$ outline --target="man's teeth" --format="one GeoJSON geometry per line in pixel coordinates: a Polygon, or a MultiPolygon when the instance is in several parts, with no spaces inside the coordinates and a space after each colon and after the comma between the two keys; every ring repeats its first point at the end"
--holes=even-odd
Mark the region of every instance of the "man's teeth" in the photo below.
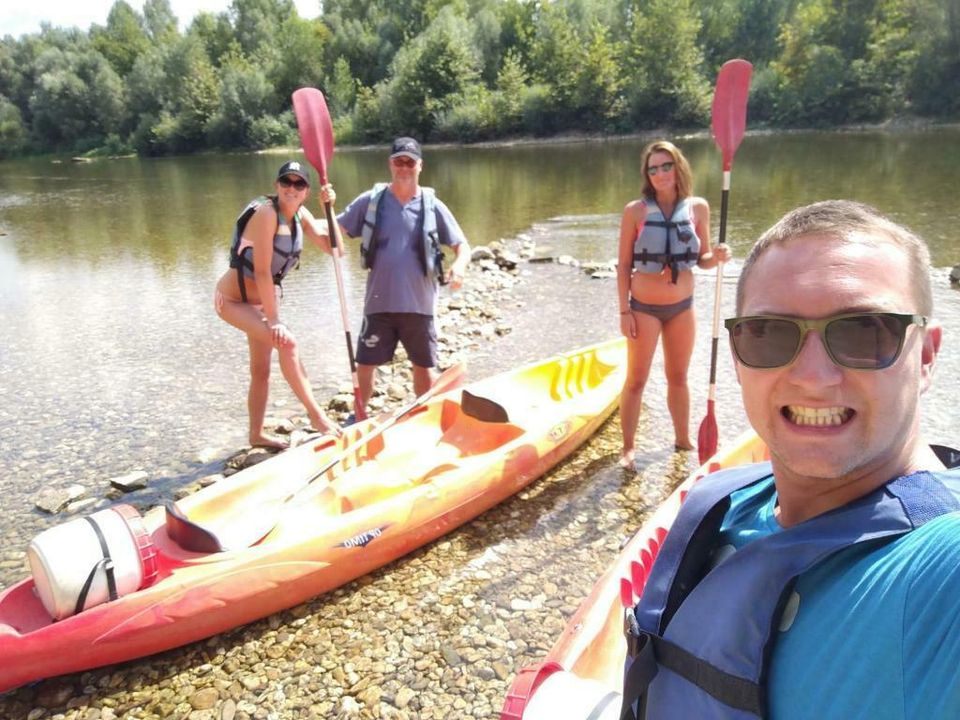
{"type": "Polygon", "coordinates": [[[852,414],[852,409],[838,406],[821,408],[812,408],[792,405],[786,407],[786,412],[790,421],[798,425],[833,426],[842,424],[848,420],[852,414]]]}

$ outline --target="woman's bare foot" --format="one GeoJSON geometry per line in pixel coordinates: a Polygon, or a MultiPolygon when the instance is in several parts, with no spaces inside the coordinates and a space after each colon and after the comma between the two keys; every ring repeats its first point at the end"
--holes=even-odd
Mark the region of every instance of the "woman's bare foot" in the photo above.
{"type": "Polygon", "coordinates": [[[261,433],[259,434],[250,434],[249,441],[251,447],[283,450],[288,448],[288,443],[279,439],[261,433]]]}
{"type": "Polygon", "coordinates": [[[635,458],[635,450],[631,448],[622,450],[619,458],[618,465],[623,468],[632,469],[634,468],[635,458]]]}
{"type": "Polygon", "coordinates": [[[675,441],[675,451],[691,451],[695,449],[694,445],[688,440],[682,441],[675,441]]]}

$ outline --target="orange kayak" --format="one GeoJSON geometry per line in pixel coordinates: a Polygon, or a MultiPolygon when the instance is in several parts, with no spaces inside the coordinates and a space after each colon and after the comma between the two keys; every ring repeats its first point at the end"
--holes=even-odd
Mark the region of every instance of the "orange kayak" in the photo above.
{"type": "MultiPolygon", "coordinates": [[[[271,458],[176,503],[177,512],[197,525],[222,526],[227,519],[240,527],[254,526],[268,513],[271,523],[245,546],[217,552],[190,550],[174,541],[165,508],[155,508],[141,518],[110,509],[94,514],[111,516],[96,533],[106,556],[115,537],[109,536],[122,514],[130,532],[120,531],[139,554],[140,566],[114,583],[101,578],[103,565],[122,565],[120,554],[77,575],[85,579],[83,597],[113,583],[110,598],[62,610],[55,577],[35,575],[0,593],[0,671],[0,692],[43,678],[133,659],[201,639],[290,607],[361,576],[437,538],[516,493],[577,449],[616,408],[625,370],[625,342],[621,339],[563,354],[435,395],[377,435],[375,420],[351,427],[340,441],[324,437],[271,458]],[[135,574],[134,588],[123,590],[123,583],[135,574]]],[[[70,521],[77,538],[36,551],[48,568],[57,567],[58,552],[75,560],[85,542],[97,548],[89,517],[70,521]]]]}
{"type": "Polygon", "coordinates": [[[766,446],[752,430],[745,433],[728,448],[720,451],[683,482],[644,524],[627,544],[571,618],[558,640],[540,664],[522,669],[513,681],[500,715],[501,720],[544,720],[560,717],[569,720],[619,720],[626,642],[623,630],[624,610],[635,606],[641,596],[647,575],[687,493],[694,484],[716,470],[767,460],[769,456],[766,446]]]}

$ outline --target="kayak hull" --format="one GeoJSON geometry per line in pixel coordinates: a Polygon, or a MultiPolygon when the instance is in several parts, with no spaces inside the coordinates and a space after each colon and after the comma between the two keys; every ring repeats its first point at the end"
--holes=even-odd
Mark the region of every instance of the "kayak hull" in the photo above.
{"type": "Polygon", "coordinates": [[[198,554],[181,548],[167,533],[163,508],[153,509],[142,518],[157,552],[159,580],[151,586],[53,623],[38,599],[30,578],[0,593],[0,657],[17,659],[0,664],[0,692],[42,678],[125,661],[193,642],[280,611],[351,581],[436,539],[511,496],[565,458],[594,433],[616,407],[624,375],[625,346],[620,340],[584,348],[468,385],[470,393],[502,405],[510,419],[492,423],[465,413],[459,389],[438,395],[369,442],[363,442],[376,420],[352,428],[339,442],[325,437],[272,458],[177,503],[181,512],[200,525],[228,515],[239,524],[273,508],[278,521],[263,539],[239,550],[198,554]],[[297,488],[332,459],[340,460],[304,489],[297,488]]]}
{"type": "Polygon", "coordinates": [[[511,686],[501,712],[501,720],[542,720],[557,716],[554,709],[560,703],[566,708],[562,716],[567,720],[619,718],[620,701],[626,652],[623,616],[626,608],[635,606],[642,594],[647,575],[687,493],[693,485],[717,470],[768,460],[769,454],[766,447],[752,430],[741,435],[730,447],[718,452],[674,490],[624,547],[566,625],[561,635],[541,663],[520,670],[511,686]],[[585,708],[580,715],[570,708],[581,705],[585,708]],[[548,703],[538,692],[552,695],[548,703]]]}

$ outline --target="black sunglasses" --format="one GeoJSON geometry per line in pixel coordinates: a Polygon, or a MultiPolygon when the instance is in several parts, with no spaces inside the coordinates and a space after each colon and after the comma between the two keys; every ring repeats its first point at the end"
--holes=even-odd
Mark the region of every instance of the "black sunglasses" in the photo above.
{"type": "Polygon", "coordinates": [[[292,187],[299,191],[301,191],[309,187],[309,183],[302,179],[298,178],[296,179],[292,179],[288,176],[284,176],[277,179],[281,186],[286,187],[292,187]]]}
{"type": "Polygon", "coordinates": [[[899,357],[908,328],[912,323],[925,328],[929,319],[920,315],[883,312],[842,314],[817,320],[809,320],[773,315],[766,315],[728,318],[724,324],[729,332],[731,344],[739,362],[751,368],[769,369],[787,366],[796,358],[807,334],[814,329],[819,333],[829,356],[836,365],[852,369],[879,370],[891,366],[899,357]]]}
{"type": "Polygon", "coordinates": [[[656,175],[660,171],[666,173],[671,171],[675,167],[675,162],[669,161],[663,163],[659,165],[651,165],[647,167],[647,173],[650,175],[656,175]]]}

